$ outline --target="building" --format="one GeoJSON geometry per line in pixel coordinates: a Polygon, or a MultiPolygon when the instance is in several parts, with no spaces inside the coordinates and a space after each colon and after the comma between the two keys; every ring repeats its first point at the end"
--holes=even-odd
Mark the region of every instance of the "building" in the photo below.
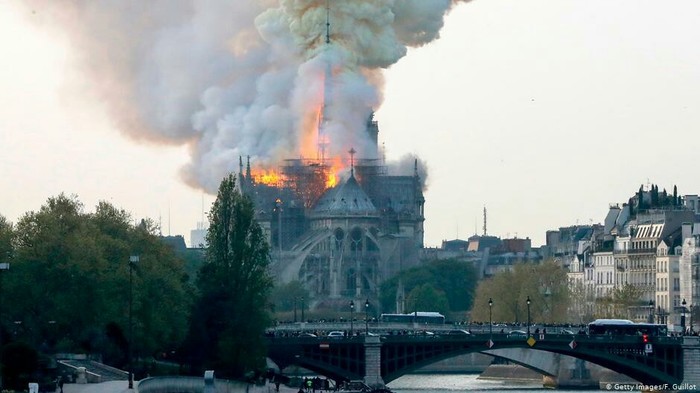
{"type": "MultiPolygon", "coordinates": [[[[692,298],[695,279],[692,275],[692,260],[695,253],[693,240],[689,239],[692,232],[691,223],[697,220],[697,214],[691,208],[697,208],[697,201],[690,196],[686,200],[658,191],[658,186],[652,185],[646,190],[642,187],[625,205],[611,205],[602,228],[593,231],[589,240],[590,247],[580,248],[569,267],[569,278],[571,283],[582,291],[587,304],[585,309],[593,317],[618,317],[642,321],[652,321],[677,326],[681,323],[683,297],[692,298]],[[616,296],[625,288],[633,292],[637,299],[622,310],[618,308],[616,296]]],[[[554,250],[563,250],[567,256],[574,247],[548,232],[548,241],[552,240],[554,250]]]]}
{"type": "MultiPolygon", "coordinates": [[[[313,297],[307,303],[310,308],[332,308],[353,299],[376,303],[380,284],[400,271],[418,264],[420,251],[424,241],[424,197],[416,159],[410,174],[391,174],[381,159],[356,159],[352,148],[349,153],[349,171],[342,180],[335,178],[336,159],[289,159],[284,161],[278,175],[255,175],[249,159],[244,172],[241,158],[239,181],[242,193],[251,197],[255,203],[256,219],[264,230],[272,250],[272,272],[277,282],[284,283],[299,280],[313,297]]],[[[370,117],[367,124],[367,131],[375,142],[378,129],[376,122],[370,117]]]]}

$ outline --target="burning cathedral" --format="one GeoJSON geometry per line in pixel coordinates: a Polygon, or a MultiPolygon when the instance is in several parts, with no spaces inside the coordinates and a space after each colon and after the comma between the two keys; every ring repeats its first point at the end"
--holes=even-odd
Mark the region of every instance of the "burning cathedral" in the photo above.
{"type": "MultiPolygon", "coordinates": [[[[348,49],[356,39],[347,29],[335,36],[339,43],[331,42],[330,9],[326,1],[325,14],[325,35],[316,36],[323,41],[309,45],[314,48],[311,60],[299,69],[311,93],[300,99],[301,119],[294,127],[300,136],[295,150],[298,158],[279,159],[274,162],[239,156],[239,185],[242,192],[254,201],[257,220],[264,230],[271,248],[273,276],[278,283],[301,282],[311,296],[305,304],[312,309],[345,307],[350,299],[377,304],[380,284],[402,270],[417,265],[424,238],[424,173],[416,157],[401,169],[396,165],[386,163],[378,143],[379,129],[373,109],[380,101],[375,83],[379,79],[374,68],[356,64],[358,56],[348,49]]],[[[337,14],[349,13],[352,9],[339,7],[337,14]]],[[[312,15],[319,16],[317,7],[312,15]]]]}
{"type": "MultiPolygon", "coordinates": [[[[424,200],[418,162],[414,161],[413,173],[404,175],[392,175],[381,158],[355,158],[356,151],[350,148],[345,159],[337,158],[330,160],[320,156],[314,159],[286,159],[277,174],[268,172],[255,174],[248,159],[245,170],[240,159],[239,183],[242,192],[253,199],[256,207],[256,218],[266,233],[272,252],[272,269],[275,279],[282,283],[299,280],[312,296],[310,306],[324,307],[350,299],[377,299],[380,283],[403,269],[416,265],[418,261],[418,250],[423,247],[424,200]],[[337,163],[348,163],[344,175],[335,175],[337,163]]],[[[366,132],[376,141],[378,130],[377,122],[370,117],[367,122],[366,132]]]]}
{"type": "Polygon", "coordinates": [[[170,3],[166,13],[158,6],[135,9],[128,2],[70,3],[43,2],[52,23],[65,29],[84,61],[86,81],[91,82],[121,129],[138,139],[187,146],[190,159],[180,171],[185,184],[214,195],[223,177],[239,170],[241,190],[255,201],[257,219],[266,231],[273,253],[275,278],[280,282],[301,281],[313,296],[311,306],[321,306],[324,301],[357,299],[376,302],[378,285],[399,271],[417,263],[419,250],[423,245],[425,171],[419,161],[385,162],[378,140],[379,130],[373,114],[382,105],[383,72],[408,54],[408,48],[418,48],[438,39],[447,12],[467,0],[424,1],[342,0],[273,0],[269,1],[170,3]],[[135,15],[144,23],[133,24],[135,15]]]}

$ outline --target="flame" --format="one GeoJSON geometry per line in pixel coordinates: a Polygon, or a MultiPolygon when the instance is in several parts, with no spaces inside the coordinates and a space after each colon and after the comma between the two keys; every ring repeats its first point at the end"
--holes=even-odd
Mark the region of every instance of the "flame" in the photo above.
{"type": "Polygon", "coordinates": [[[337,183],[337,177],[335,173],[334,173],[333,170],[329,171],[325,185],[326,185],[326,188],[330,188],[334,187],[337,183]]]}
{"type": "Polygon", "coordinates": [[[252,170],[251,174],[255,182],[271,186],[281,186],[283,181],[283,176],[278,172],[272,169],[256,169],[252,170]]]}
{"type": "Polygon", "coordinates": [[[338,181],[338,174],[344,166],[341,158],[336,156],[330,159],[329,168],[326,179],[326,188],[331,188],[337,185],[338,181]]]}

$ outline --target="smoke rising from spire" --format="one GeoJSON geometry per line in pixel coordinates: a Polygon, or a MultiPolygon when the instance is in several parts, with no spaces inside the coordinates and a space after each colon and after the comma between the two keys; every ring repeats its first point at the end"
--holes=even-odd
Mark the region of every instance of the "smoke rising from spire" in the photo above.
{"type": "Polygon", "coordinates": [[[351,146],[358,150],[358,157],[373,157],[376,153],[366,135],[365,126],[370,113],[381,105],[383,80],[381,72],[406,55],[407,47],[424,45],[437,38],[447,12],[457,4],[469,0],[330,0],[331,45],[325,44],[326,22],[326,0],[252,0],[232,2],[228,0],[152,0],[147,2],[132,0],[26,0],[25,5],[41,23],[66,32],[77,52],[82,74],[91,90],[104,102],[121,130],[133,137],[163,143],[190,144],[192,161],[181,171],[185,181],[192,186],[214,192],[224,174],[237,170],[238,155],[248,155],[258,164],[273,166],[281,159],[306,155],[323,101],[324,70],[331,63],[332,76],[328,112],[329,155],[344,155],[351,146]]]}

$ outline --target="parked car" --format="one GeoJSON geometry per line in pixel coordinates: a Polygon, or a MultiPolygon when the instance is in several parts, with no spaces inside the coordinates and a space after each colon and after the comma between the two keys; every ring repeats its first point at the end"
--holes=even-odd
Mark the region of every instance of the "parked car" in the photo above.
{"type": "Polygon", "coordinates": [[[308,337],[315,338],[318,336],[315,334],[307,332],[304,332],[300,334],[299,337],[308,337]]]}
{"type": "Polygon", "coordinates": [[[342,331],[330,331],[327,336],[330,338],[343,338],[345,335],[346,334],[342,331]]]}
{"type": "Polygon", "coordinates": [[[513,330],[509,332],[507,336],[509,338],[527,338],[527,334],[525,331],[519,330],[513,330]]]}
{"type": "Polygon", "coordinates": [[[449,335],[471,335],[471,333],[469,331],[461,329],[452,329],[454,330],[450,330],[446,333],[449,335]]]}

